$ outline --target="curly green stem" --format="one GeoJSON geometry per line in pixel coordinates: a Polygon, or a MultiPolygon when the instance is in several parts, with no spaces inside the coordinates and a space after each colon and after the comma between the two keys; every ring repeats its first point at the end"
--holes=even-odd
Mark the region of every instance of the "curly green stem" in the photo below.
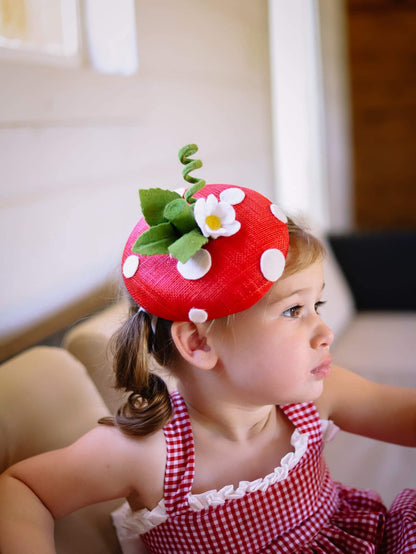
{"type": "Polygon", "coordinates": [[[201,160],[189,158],[199,150],[196,144],[189,144],[180,149],[178,156],[181,162],[185,166],[182,171],[183,179],[192,184],[192,186],[185,192],[185,200],[190,203],[194,203],[196,200],[192,198],[195,193],[203,188],[206,184],[205,180],[196,178],[189,175],[190,172],[200,168],[203,165],[201,160]]]}

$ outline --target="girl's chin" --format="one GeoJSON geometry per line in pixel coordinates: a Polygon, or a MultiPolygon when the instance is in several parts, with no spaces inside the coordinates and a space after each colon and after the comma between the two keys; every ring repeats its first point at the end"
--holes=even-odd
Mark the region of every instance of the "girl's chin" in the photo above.
{"type": "Polygon", "coordinates": [[[323,380],[319,380],[314,382],[313,385],[303,397],[296,400],[292,401],[292,403],[296,403],[313,402],[317,400],[321,395],[323,391],[323,380]]]}

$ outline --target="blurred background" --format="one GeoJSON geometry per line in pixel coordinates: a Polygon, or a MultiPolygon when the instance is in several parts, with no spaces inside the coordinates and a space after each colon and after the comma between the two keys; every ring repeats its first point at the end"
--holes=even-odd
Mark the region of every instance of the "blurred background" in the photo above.
{"type": "Polygon", "coordinates": [[[176,154],[182,145],[195,141],[204,166],[197,174],[208,181],[253,187],[271,198],[292,214],[301,215],[330,237],[362,233],[414,233],[416,226],[416,40],[416,0],[168,0],[0,0],[0,239],[1,243],[0,334],[1,360],[65,328],[69,324],[108,303],[114,297],[120,256],[126,238],[139,216],[138,188],[154,186],[174,188],[181,186],[181,167],[176,154]]]}

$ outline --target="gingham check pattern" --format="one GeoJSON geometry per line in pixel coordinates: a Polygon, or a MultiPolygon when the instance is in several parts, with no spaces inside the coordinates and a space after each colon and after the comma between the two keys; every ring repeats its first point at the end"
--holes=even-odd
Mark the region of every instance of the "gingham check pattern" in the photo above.
{"type": "Polygon", "coordinates": [[[195,468],[195,455],[191,424],[185,404],[178,392],[172,394],[174,417],[164,429],[167,446],[167,460],[165,478],[165,505],[169,519],[141,536],[149,551],[154,554],[207,554],[298,553],[310,554],[325,553],[361,554],[378,552],[386,554],[416,553],[416,491],[403,491],[388,514],[377,494],[370,491],[360,491],[332,482],[322,455],[322,434],[319,416],[313,403],[285,405],[281,408],[300,431],[308,434],[308,449],[286,479],[261,490],[249,493],[238,499],[227,500],[223,504],[196,511],[189,509],[188,499],[192,486],[195,468]]]}

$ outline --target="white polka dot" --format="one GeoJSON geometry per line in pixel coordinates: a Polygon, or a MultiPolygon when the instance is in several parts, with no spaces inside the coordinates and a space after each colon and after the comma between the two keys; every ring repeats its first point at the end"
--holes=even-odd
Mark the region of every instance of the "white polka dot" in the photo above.
{"type": "Polygon", "coordinates": [[[238,204],[244,200],[245,196],[245,195],[244,191],[238,188],[232,187],[234,188],[230,188],[223,190],[220,194],[220,200],[224,202],[226,202],[232,205],[234,205],[238,204]]]}
{"type": "Polygon", "coordinates": [[[208,318],[208,313],[204,310],[202,309],[192,308],[189,312],[188,316],[190,321],[194,322],[195,323],[204,323],[208,318]]]}
{"type": "Polygon", "coordinates": [[[286,224],[287,222],[287,218],[283,211],[282,211],[280,207],[275,204],[271,204],[270,207],[270,209],[272,213],[275,217],[281,221],[286,224]]]}
{"type": "Polygon", "coordinates": [[[178,261],[177,266],[178,271],[185,279],[192,280],[196,280],[201,278],[208,273],[211,267],[212,263],[211,255],[206,249],[201,249],[196,252],[197,253],[185,263],[182,263],[178,261]]]}
{"type": "Polygon", "coordinates": [[[263,275],[268,281],[275,282],[282,275],[285,265],[285,258],[283,254],[280,250],[276,249],[269,249],[262,253],[260,264],[261,271],[263,275]]]}
{"type": "Polygon", "coordinates": [[[129,255],[131,256],[127,257],[123,265],[123,273],[124,277],[129,278],[133,277],[135,274],[139,266],[139,259],[138,257],[134,255],[129,255]]]}

